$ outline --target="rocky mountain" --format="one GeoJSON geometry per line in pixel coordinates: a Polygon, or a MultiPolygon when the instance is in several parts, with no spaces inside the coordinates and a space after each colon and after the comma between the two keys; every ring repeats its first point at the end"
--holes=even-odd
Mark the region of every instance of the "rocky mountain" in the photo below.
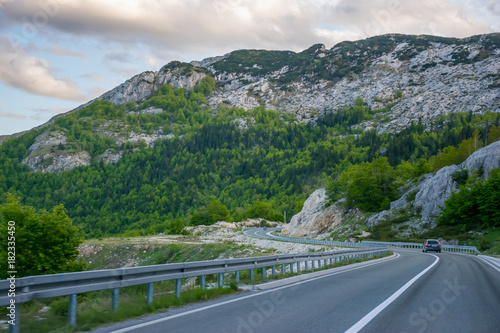
{"type": "Polygon", "coordinates": [[[370,122],[364,125],[376,127],[378,131],[396,131],[421,118],[427,123],[439,115],[461,111],[483,112],[489,110],[496,112],[500,111],[500,33],[460,39],[425,36],[387,35],[354,42],[341,42],[329,50],[323,45],[317,44],[302,52],[253,50],[243,50],[189,64],[173,62],[165,66],[158,72],[145,72],[136,76],[98,98],[118,104],[143,100],[162,83],[169,83],[176,87],[184,87],[190,89],[206,75],[212,75],[219,88],[208,101],[208,105],[214,109],[222,105],[230,105],[248,109],[260,106],[299,115],[301,120],[306,122],[314,119],[316,113],[340,109],[347,105],[352,105],[360,97],[373,109],[380,109],[392,105],[382,120],[370,122]]]}
{"type": "MultiPolygon", "coordinates": [[[[378,133],[399,131],[417,120],[429,125],[440,115],[469,111],[476,115],[487,111],[500,112],[500,34],[494,33],[461,39],[426,36],[414,36],[391,34],[353,42],[342,42],[329,49],[319,43],[299,53],[287,51],[241,50],[224,55],[190,63],[171,62],[156,72],[149,71],[137,75],[92,101],[68,113],[72,113],[96,101],[108,101],[116,105],[132,102],[139,103],[151,97],[162,84],[170,84],[175,88],[185,88],[187,92],[209,75],[215,80],[216,88],[206,101],[206,106],[215,110],[223,106],[241,107],[246,110],[261,106],[293,115],[301,122],[315,122],[319,115],[354,105],[359,98],[376,114],[371,120],[354,125],[364,130],[375,128],[378,133]]],[[[91,158],[85,150],[57,151],[54,147],[65,141],[65,132],[49,130],[41,133],[38,139],[29,149],[29,155],[23,160],[33,171],[58,172],[103,159],[107,162],[113,162],[120,158],[122,151],[109,151],[101,156],[91,158]]],[[[167,137],[160,132],[110,133],[104,125],[99,133],[119,143],[144,140],[150,145],[158,139],[167,137]]],[[[58,115],[39,128],[51,124],[63,115],[58,115]]],[[[152,110],[140,112],[156,112],[152,110]]]]}
{"type": "Polygon", "coordinates": [[[500,168],[500,140],[474,152],[461,165],[453,165],[442,168],[434,174],[426,174],[417,183],[407,187],[398,200],[391,202],[389,209],[367,217],[360,211],[353,209],[346,209],[343,205],[343,200],[328,206],[329,199],[324,188],[314,191],[305,202],[301,212],[292,217],[288,229],[291,236],[308,237],[324,237],[333,232],[338,232],[348,235],[356,232],[360,228],[374,225],[396,217],[404,216],[394,228],[399,231],[399,236],[403,237],[420,232],[436,225],[436,218],[440,213],[446,199],[450,197],[451,193],[458,191],[458,184],[453,179],[452,174],[458,171],[466,170],[471,175],[481,170],[482,176],[485,180],[493,168],[500,168]]]}
{"type": "MultiPolygon", "coordinates": [[[[357,209],[345,210],[341,201],[326,208],[326,192],[319,190],[307,201],[301,214],[295,217],[291,231],[297,235],[323,235],[330,229],[339,235],[361,233],[372,225],[388,228],[393,221],[401,234],[432,227],[438,204],[457,187],[448,179],[460,168],[456,165],[482,145],[500,140],[500,33],[460,39],[425,36],[386,35],[353,42],[343,42],[329,49],[322,45],[314,45],[299,53],[286,51],[243,50],[193,63],[170,62],[158,71],[139,74],[95,100],[54,118],[46,124],[3,141],[0,146],[0,198],[12,193],[22,198],[30,206],[47,210],[61,203],[86,237],[122,234],[130,236],[165,232],[180,233],[184,225],[210,224],[217,220],[236,221],[259,217],[271,221],[282,221],[300,211],[308,195],[330,178],[341,177],[358,167],[365,171],[353,175],[369,186],[376,182],[363,167],[377,164],[383,175],[393,172],[398,183],[387,181],[387,191],[371,196],[370,206],[358,206],[362,199],[345,196],[348,204],[373,213],[367,214],[357,209]],[[446,165],[453,165],[416,183],[418,177],[446,165]]],[[[486,174],[489,168],[477,157],[461,167],[469,169],[481,167],[486,174]]],[[[483,156],[498,156],[498,151],[486,151],[483,156]]],[[[347,183],[339,182],[339,194],[347,183]]]]}
{"type": "Polygon", "coordinates": [[[212,75],[220,88],[209,100],[209,105],[215,109],[222,104],[231,105],[248,109],[263,105],[267,108],[300,114],[304,122],[314,117],[314,111],[336,110],[352,104],[360,97],[374,109],[382,108],[389,104],[394,104],[386,116],[390,117],[390,122],[366,124],[377,126],[379,131],[396,130],[420,118],[428,120],[442,114],[460,111],[483,112],[488,109],[498,113],[500,106],[499,96],[500,78],[500,34],[491,34],[461,39],[423,36],[387,35],[354,42],[343,42],[328,50],[321,43],[299,53],[284,51],[241,50],[219,57],[189,64],[174,62],[164,67],[158,73],[144,72],[98,98],[118,103],[142,100],[161,83],[170,83],[177,87],[192,88],[205,75],[212,75]]]}

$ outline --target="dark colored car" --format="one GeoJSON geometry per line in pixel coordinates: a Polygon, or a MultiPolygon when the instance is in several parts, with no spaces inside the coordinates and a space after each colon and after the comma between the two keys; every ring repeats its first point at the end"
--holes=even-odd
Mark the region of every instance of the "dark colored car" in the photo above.
{"type": "Polygon", "coordinates": [[[439,241],[437,240],[431,239],[429,239],[424,242],[422,252],[432,251],[441,252],[441,245],[439,241]]]}

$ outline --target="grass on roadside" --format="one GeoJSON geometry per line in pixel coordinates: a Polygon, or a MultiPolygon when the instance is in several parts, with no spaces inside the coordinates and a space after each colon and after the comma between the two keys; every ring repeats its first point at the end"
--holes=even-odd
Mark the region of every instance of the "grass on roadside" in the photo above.
{"type": "Polygon", "coordinates": [[[180,298],[176,298],[173,292],[173,281],[166,281],[155,284],[155,294],[152,305],[148,305],[146,301],[146,285],[120,288],[119,302],[120,306],[116,312],[111,311],[111,290],[106,290],[78,295],[77,318],[77,327],[71,327],[68,323],[68,297],[61,297],[43,300],[33,300],[20,306],[20,332],[72,332],[89,330],[114,323],[154,313],[167,311],[171,308],[179,307],[184,305],[218,298],[226,295],[238,293],[236,283],[230,283],[227,287],[202,290],[199,286],[182,290],[180,298]]]}
{"type": "MultiPolygon", "coordinates": [[[[78,295],[77,318],[77,327],[71,327],[68,323],[68,297],[62,297],[40,300],[35,300],[19,305],[20,332],[72,332],[89,330],[114,323],[154,313],[167,311],[172,308],[178,307],[188,304],[205,301],[240,292],[234,280],[234,274],[225,274],[225,282],[224,287],[209,288],[202,290],[199,285],[200,278],[182,279],[183,287],[180,298],[176,298],[173,292],[174,288],[174,281],[166,281],[155,283],[155,294],[152,305],[148,305],[146,301],[146,285],[133,286],[120,289],[119,302],[120,306],[116,312],[111,311],[111,290],[105,290],[87,293],[78,295]]],[[[276,266],[276,276],[271,277],[271,267],[266,267],[266,279],[262,279],[260,269],[254,269],[254,281],[250,280],[249,270],[240,271],[240,284],[258,284],[312,272],[310,264],[308,270],[296,271],[296,264],[294,264],[294,273],[288,272],[281,274],[281,266],[276,266]]],[[[313,271],[319,271],[392,255],[392,251],[386,254],[365,260],[354,260],[323,266],[313,271]]],[[[216,285],[218,278],[217,274],[205,276],[207,285],[216,285]]],[[[1,329],[2,333],[7,330],[1,329]]],[[[285,266],[289,269],[289,264],[285,266]]]]}

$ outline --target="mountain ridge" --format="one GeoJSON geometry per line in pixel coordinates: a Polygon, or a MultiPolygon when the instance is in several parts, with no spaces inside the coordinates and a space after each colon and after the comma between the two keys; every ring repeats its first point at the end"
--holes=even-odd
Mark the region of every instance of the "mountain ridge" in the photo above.
{"type": "MultiPolygon", "coordinates": [[[[138,74],[96,100],[83,105],[75,111],[53,118],[51,123],[6,141],[0,145],[0,198],[7,193],[18,195],[37,209],[48,209],[62,203],[87,237],[117,234],[145,234],[179,231],[185,221],[193,224],[215,220],[210,211],[219,209],[235,221],[252,217],[282,220],[300,211],[303,202],[313,190],[338,177],[337,185],[344,186],[342,175],[353,174],[374,163],[395,177],[385,192],[373,195],[361,209],[373,212],[385,209],[396,199],[399,184],[465,158],[470,146],[500,140],[499,88],[496,84],[500,62],[499,34],[490,34],[462,40],[398,35],[389,35],[356,42],[344,42],[329,50],[319,43],[299,53],[287,51],[241,50],[202,62],[203,68],[194,64],[171,62],[158,71],[138,74]]],[[[364,200],[363,192],[352,195],[349,200],[364,200]]]]}
{"type": "MultiPolygon", "coordinates": [[[[49,121],[34,128],[39,129],[53,123],[56,118],[75,112],[97,100],[106,100],[116,104],[144,101],[163,83],[171,84],[176,88],[185,88],[189,91],[207,75],[213,76],[219,89],[208,100],[208,107],[217,108],[221,105],[240,107],[246,109],[262,106],[284,112],[292,112],[299,116],[300,121],[314,120],[314,113],[338,109],[352,104],[361,96],[371,108],[382,108],[394,101],[396,95],[403,94],[406,101],[398,105],[385,116],[390,118],[390,125],[369,123],[365,126],[375,126],[379,132],[400,130],[421,117],[427,122],[439,115],[453,112],[468,111],[483,113],[488,109],[494,112],[500,112],[500,61],[500,32],[461,38],[453,38],[424,35],[389,34],[356,41],[344,41],[327,50],[324,44],[316,44],[301,52],[254,50],[236,50],[224,55],[186,63],[173,61],[156,71],[146,71],[136,75],[100,96],[67,112],[52,117],[49,121]],[[463,94],[459,90],[468,92],[463,94]]],[[[21,135],[25,131],[7,136],[0,136],[0,142],[21,135]]]]}

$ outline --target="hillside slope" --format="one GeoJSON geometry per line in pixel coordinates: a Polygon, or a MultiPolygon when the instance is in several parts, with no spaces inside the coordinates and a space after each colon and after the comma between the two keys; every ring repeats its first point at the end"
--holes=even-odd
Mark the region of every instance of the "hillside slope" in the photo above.
{"type": "Polygon", "coordinates": [[[328,236],[333,232],[340,232],[346,235],[357,233],[362,229],[388,221],[397,220],[394,226],[398,237],[411,237],[436,226],[436,221],[446,200],[450,197],[451,193],[458,191],[459,185],[452,177],[455,172],[465,170],[471,175],[480,171],[484,180],[494,168],[500,168],[500,140],[473,152],[464,162],[459,165],[446,166],[435,173],[426,174],[416,182],[405,188],[398,199],[390,203],[390,208],[367,217],[363,212],[345,208],[342,204],[344,200],[329,206],[329,198],[324,188],[318,189],[311,194],[305,203],[301,212],[292,217],[288,229],[291,236],[312,237],[328,236]]]}
{"type": "Polygon", "coordinates": [[[299,53],[284,51],[242,50],[191,64],[172,62],[159,71],[139,74],[111,91],[71,112],[56,117],[45,125],[4,141],[0,146],[0,195],[10,192],[19,196],[29,205],[45,210],[63,202],[69,214],[88,237],[125,233],[148,234],[174,230],[196,213],[205,211],[209,203],[219,201],[228,208],[232,220],[249,217],[261,208],[280,219],[298,212],[311,190],[322,186],[327,178],[345,171],[349,166],[383,157],[394,167],[405,161],[411,163],[431,159],[448,146],[457,146],[476,132],[484,143],[500,125],[498,68],[500,64],[499,33],[460,39],[425,36],[386,35],[356,42],[343,42],[328,50],[320,44],[299,53]]]}
{"type": "MultiPolygon", "coordinates": [[[[440,116],[460,112],[469,112],[481,114],[487,111],[500,112],[500,34],[495,33],[461,39],[426,36],[386,35],[353,42],[339,43],[329,50],[323,45],[314,45],[303,52],[252,50],[239,50],[226,55],[188,64],[173,61],[157,72],[145,72],[137,75],[96,99],[70,112],[74,113],[96,101],[108,101],[116,105],[124,105],[131,102],[140,103],[152,97],[163,84],[170,84],[174,89],[185,88],[189,92],[207,76],[213,77],[216,85],[213,92],[206,100],[206,106],[215,110],[221,107],[241,107],[246,110],[262,106],[266,108],[289,113],[300,122],[317,122],[318,114],[337,111],[354,104],[360,97],[370,110],[376,111],[373,119],[357,124],[363,129],[375,128],[379,134],[385,132],[396,133],[418,121],[430,126],[440,116]]],[[[28,147],[30,156],[23,161],[33,170],[60,171],[91,163],[92,158],[87,150],[73,151],[69,154],[45,154],[44,147],[65,142],[65,134],[60,132],[41,132],[34,146],[28,147]],[[42,153],[44,162],[40,167],[42,153]]],[[[118,139],[115,134],[98,131],[118,143],[144,141],[149,145],[158,139],[167,137],[160,132],[150,133],[133,133],[118,139]]],[[[109,152],[103,158],[107,161],[116,161],[120,155],[109,152]]],[[[62,115],[58,115],[37,129],[53,124],[62,115]]],[[[162,110],[153,109],[141,112],[158,113],[162,110]]],[[[118,126],[117,131],[125,132],[125,128],[118,126]]]]}
{"type": "Polygon", "coordinates": [[[120,104],[130,101],[140,102],[162,83],[171,83],[176,87],[192,88],[205,75],[212,75],[220,88],[208,100],[209,106],[216,109],[221,105],[241,107],[247,109],[263,106],[267,108],[292,113],[305,122],[315,118],[315,111],[335,110],[354,103],[360,97],[373,109],[381,109],[390,104],[394,106],[384,115],[384,121],[376,120],[364,125],[376,127],[379,133],[383,131],[397,131],[422,117],[426,124],[440,115],[463,111],[482,112],[488,110],[500,112],[500,34],[495,33],[461,39],[428,36],[386,35],[353,42],[342,42],[328,50],[321,43],[299,53],[286,51],[244,50],[235,51],[224,56],[188,64],[175,62],[163,67],[158,73],[144,72],[98,98],[120,104]]]}

